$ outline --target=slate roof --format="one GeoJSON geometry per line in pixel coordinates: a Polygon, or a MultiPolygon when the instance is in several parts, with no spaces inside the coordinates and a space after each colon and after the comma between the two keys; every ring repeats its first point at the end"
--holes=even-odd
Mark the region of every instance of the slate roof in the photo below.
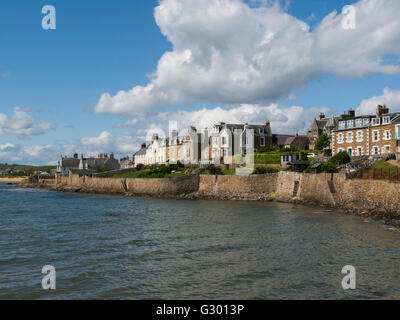
{"type": "Polygon", "coordinates": [[[62,167],[78,168],[79,167],[80,159],[72,158],[63,158],[62,161],[62,167]]]}
{"type": "Polygon", "coordinates": [[[146,152],[148,147],[144,148],[142,148],[137,152],[133,155],[135,156],[146,155],[146,152]]]}

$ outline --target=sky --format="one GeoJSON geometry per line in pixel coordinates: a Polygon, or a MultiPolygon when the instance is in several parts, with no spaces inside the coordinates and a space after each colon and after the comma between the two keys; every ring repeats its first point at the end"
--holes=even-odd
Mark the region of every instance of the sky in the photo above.
{"type": "Polygon", "coordinates": [[[177,121],[179,130],[183,131],[192,125],[201,130],[218,121],[260,123],[270,119],[273,133],[304,134],[315,117],[322,111],[331,116],[352,108],[359,114],[374,113],[377,104],[385,104],[393,111],[400,111],[400,0],[362,0],[358,1],[326,0],[163,0],[159,1],[147,0],[47,0],[1,0],[0,5],[0,163],[56,164],[60,156],[79,152],[87,156],[113,152],[119,157],[131,156],[153,132],[168,134],[168,121],[177,121]],[[42,7],[51,4],[56,10],[56,30],[42,29],[42,7]],[[343,11],[343,7],[350,5],[352,11],[343,11]]]}

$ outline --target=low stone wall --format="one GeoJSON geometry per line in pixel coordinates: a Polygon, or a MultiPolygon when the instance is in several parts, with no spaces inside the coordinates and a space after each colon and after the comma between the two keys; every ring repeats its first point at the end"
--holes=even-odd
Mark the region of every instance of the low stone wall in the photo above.
{"type": "Polygon", "coordinates": [[[340,187],[335,197],[335,206],[357,214],[368,216],[373,216],[383,220],[388,224],[395,225],[396,227],[400,227],[400,183],[381,180],[372,180],[351,179],[343,181],[336,187],[340,187]]]}
{"type": "Polygon", "coordinates": [[[199,195],[206,197],[220,199],[254,200],[270,200],[274,198],[274,194],[276,190],[278,174],[268,174],[264,175],[240,176],[215,176],[201,175],[199,183],[199,195]]]}
{"type": "Polygon", "coordinates": [[[197,192],[199,185],[199,176],[185,176],[183,177],[172,178],[166,179],[125,179],[126,187],[126,191],[129,195],[136,196],[134,195],[141,196],[175,196],[190,193],[197,192]]]}

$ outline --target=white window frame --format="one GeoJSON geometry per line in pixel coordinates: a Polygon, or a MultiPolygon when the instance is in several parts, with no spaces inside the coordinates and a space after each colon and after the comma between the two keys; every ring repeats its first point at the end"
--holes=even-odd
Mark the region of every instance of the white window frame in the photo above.
{"type": "Polygon", "coordinates": [[[342,133],[338,133],[338,139],[337,137],[338,144],[343,144],[344,142],[344,134],[342,133]]]}
{"type": "Polygon", "coordinates": [[[380,118],[373,118],[372,121],[372,126],[379,126],[380,124],[380,118]]]}
{"type": "Polygon", "coordinates": [[[375,155],[380,155],[381,153],[380,147],[378,146],[373,146],[372,149],[372,154],[375,155]],[[377,153],[376,154],[375,149],[377,149],[377,153]]]}
{"type": "Polygon", "coordinates": [[[391,134],[390,130],[386,130],[385,129],[384,134],[383,140],[387,140],[385,141],[391,140],[391,134]]]}
{"type": "Polygon", "coordinates": [[[358,156],[362,156],[363,154],[363,147],[362,146],[358,146],[357,149],[357,154],[358,156]]]}
{"type": "Polygon", "coordinates": [[[363,125],[363,119],[356,119],[355,122],[355,126],[358,127],[362,127],[363,125]]]}
{"type": "Polygon", "coordinates": [[[391,152],[391,146],[389,145],[385,145],[383,148],[383,154],[390,154],[391,152]],[[387,148],[389,148],[389,150],[387,153],[387,148]]]}
{"type": "Polygon", "coordinates": [[[361,129],[360,131],[357,131],[356,137],[356,141],[359,142],[363,142],[364,139],[363,138],[364,133],[361,129]]]}
{"type": "Polygon", "coordinates": [[[379,142],[380,140],[380,134],[379,130],[374,130],[372,133],[372,141],[375,142],[379,142]],[[377,133],[377,138],[375,138],[375,133],[377,133]]]}
{"type": "Polygon", "coordinates": [[[339,121],[339,125],[338,128],[341,129],[345,129],[346,127],[346,121],[339,121]]]}
{"type": "Polygon", "coordinates": [[[339,148],[338,151],[338,153],[343,152],[345,150],[343,148],[339,148]]]}
{"type": "Polygon", "coordinates": [[[395,133],[395,137],[397,140],[400,139],[400,125],[396,125],[395,129],[396,129],[395,133]]]}
{"type": "Polygon", "coordinates": [[[370,121],[369,118],[364,118],[363,120],[363,124],[364,126],[368,125],[370,121]]]}
{"type": "Polygon", "coordinates": [[[265,147],[265,137],[260,137],[260,145],[261,147],[265,147]]]}
{"type": "Polygon", "coordinates": [[[354,120],[348,120],[347,123],[347,128],[354,128],[354,120]]]}
{"type": "Polygon", "coordinates": [[[384,124],[390,124],[390,117],[388,116],[384,117],[383,116],[382,124],[386,125],[384,124]]]}
{"type": "Polygon", "coordinates": [[[347,143],[351,143],[353,142],[353,138],[354,138],[353,132],[348,132],[346,135],[346,141],[347,143]]]}

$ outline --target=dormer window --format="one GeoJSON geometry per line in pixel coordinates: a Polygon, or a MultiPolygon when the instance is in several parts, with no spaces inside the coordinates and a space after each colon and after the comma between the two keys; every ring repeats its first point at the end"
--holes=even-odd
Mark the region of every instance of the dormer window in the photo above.
{"type": "Polygon", "coordinates": [[[364,126],[369,124],[369,119],[368,118],[364,118],[363,120],[363,124],[364,126]]]}
{"type": "Polygon", "coordinates": [[[347,121],[347,128],[353,128],[354,126],[354,120],[351,120],[347,121]]]}
{"type": "Polygon", "coordinates": [[[383,124],[389,124],[390,122],[390,117],[383,117],[383,124]]]}
{"type": "Polygon", "coordinates": [[[380,125],[380,118],[376,118],[372,119],[372,125],[375,126],[380,125]]]}
{"type": "Polygon", "coordinates": [[[363,120],[361,119],[357,119],[356,122],[356,127],[360,127],[363,126],[363,120]]]}
{"type": "Polygon", "coordinates": [[[344,121],[340,121],[339,124],[339,129],[345,129],[346,127],[346,122],[344,121]]]}

